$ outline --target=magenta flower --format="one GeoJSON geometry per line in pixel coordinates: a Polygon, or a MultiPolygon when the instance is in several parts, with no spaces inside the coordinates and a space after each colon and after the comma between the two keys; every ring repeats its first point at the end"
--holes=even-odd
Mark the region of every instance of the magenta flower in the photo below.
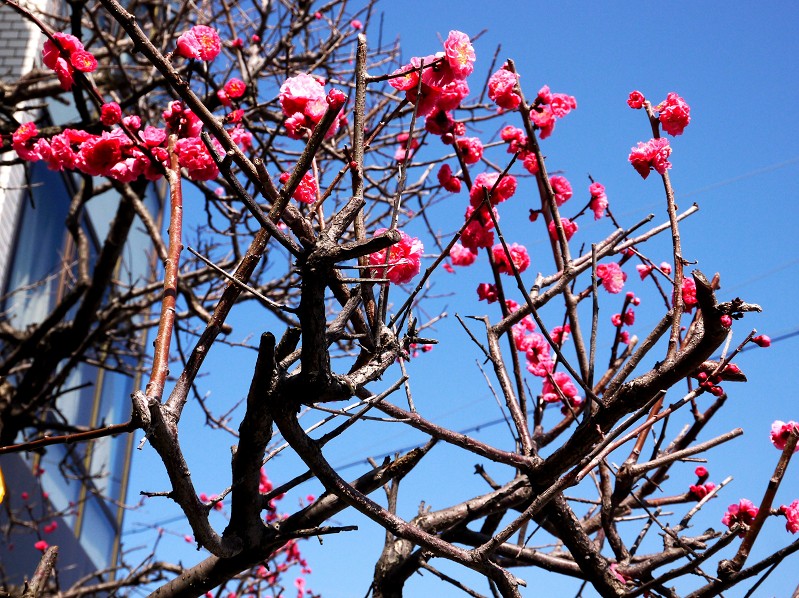
{"type": "MultiPolygon", "coordinates": [[[[770,435],[772,444],[779,450],[784,450],[791,433],[795,433],[799,434],[799,423],[793,421],[785,422],[777,420],[772,423],[770,435]]],[[[799,451],[799,442],[794,450],[794,452],[799,451]]]]}
{"type": "MultiPolygon", "coordinates": [[[[400,241],[396,244],[386,249],[370,254],[369,262],[372,267],[372,277],[386,278],[396,284],[402,284],[410,282],[420,271],[420,262],[424,248],[419,239],[411,237],[402,231],[399,231],[401,236],[400,241]]],[[[382,228],[376,231],[375,236],[380,235],[388,229],[382,228]]]]}
{"type": "MultiPolygon", "coordinates": [[[[494,225],[493,220],[484,207],[480,207],[478,215],[466,226],[461,234],[461,241],[463,245],[471,250],[475,251],[479,248],[487,248],[492,246],[494,242],[494,235],[493,231],[494,225]]],[[[476,209],[471,205],[467,207],[465,218],[467,221],[476,209]]],[[[496,210],[492,208],[494,212],[494,216],[498,218],[496,210]]]]}
{"type": "Polygon", "coordinates": [[[659,119],[663,130],[670,135],[675,136],[682,134],[685,128],[690,122],[690,108],[683,98],[673,92],[667,93],[667,99],[655,108],[659,113],[659,119]]]}
{"type": "Polygon", "coordinates": [[[188,137],[177,140],[175,149],[177,154],[180,167],[187,169],[189,179],[196,181],[208,181],[216,178],[219,173],[218,169],[205,145],[199,137],[188,137]]]}
{"type": "Polygon", "coordinates": [[[501,108],[507,110],[513,110],[519,107],[521,101],[521,97],[515,90],[519,75],[511,72],[503,67],[497,71],[489,78],[488,85],[488,97],[493,101],[501,108]]]}
{"type": "Polygon", "coordinates": [[[698,303],[696,296],[696,286],[694,280],[691,278],[684,278],[682,284],[682,295],[684,307],[686,312],[690,313],[692,310],[698,303]]]}
{"type": "Polygon", "coordinates": [[[795,500],[789,505],[782,505],[779,509],[780,513],[786,517],[786,530],[795,535],[799,530],[799,500],[795,500]]]}
{"type": "Polygon", "coordinates": [[[573,196],[573,192],[572,187],[568,180],[564,177],[559,175],[555,175],[549,178],[554,194],[554,198],[557,205],[561,206],[573,196]]]}
{"type": "Polygon", "coordinates": [[[108,102],[101,107],[101,122],[108,127],[119,123],[122,119],[122,112],[118,103],[114,102],[108,102]]]}
{"type": "MultiPolygon", "coordinates": [[[[758,513],[758,508],[750,501],[746,499],[741,499],[738,504],[731,504],[722,519],[722,524],[732,528],[736,523],[740,523],[746,528],[752,524],[758,513]]],[[[740,538],[745,535],[745,529],[739,533],[740,538]]]]}
{"type": "Polygon", "coordinates": [[[197,59],[208,62],[213,60],[217,57],[221,50],[221,39],[214,28],[203,25],[196,25],[189,30],[183,33],[177,40],[177,54],[183,57],[191,59],[197,59]]]}
{"type": "Polygon", "coordinates": [[[645,97],[638,91],[632,91],[628,98],[627,103],[630,108],[637,109],[641,109],[645,101],[645,97]]]}
{"type": "Polygon", "coordinates": [[[456,140],[456,144],[459,152],[465,164],[475,164],[480,160],[483,154],[483,145],[479,138],[475,137],[464,137],[456,140]]]}
{"type": "Polygon", "coordinates": [[[453,264],[457,266],[469,266],[475,262],[477,254],[469,249],[465,248],[461,243],[455,243],[450,250],[449,254],[453,264]]]}
{"type": "Polygon", "coordinates": [[[496,286],[494,284],[484,283],[480,283],[477,288],[478,299],[481,301],[486,300],[490,304],[497,301],[498,298],[496,286]]]}
{"type": "MultiPolygon", "coordinates": [[[[512,262],[518,272],[521,273],[525,271],[531,262],[526,248],[522,245],[514,243],[508,247],[512,262]]],[[[499,272],[505,274],[512,275],[514,271],[503,248],[502,244],[496,244],[492,249],[493,258],[499,272]]]]}
{"type": "MultiPolygon", "coordinates": [[[[569,241],[577,231],[579,227],[576,222],[574,222],[567,218],[561,218],[561,224],[567,241],[569,241]]],[[[548,232],[551,239],[554,243],[558,241],[558,234],[554,220],[549,222],[548,227],[548,232]]]]}
{"type": "Polygon", "coordinates": [[[224,86],[224,90],[228,97],[234,99],[242,97],[246,91],[246,84],[241,80],[237,78],[232,78],[226,82],[224,86]]]}
{"type": "Polygon", "coordinates": [[[652,168],[660,174],[663,175],[667,169],[671,168],[671,164],[668,160],[671,150],[668,140],[664,138],[656,138],[645,143],[639,142],[636,148],[632,148],[628,159],[639,174],[646,180],[652,168]]]}
{"type": "MultiPolygon", "coordinates": [[[[304,174],[292,196],[296,201],[307,204],[312,204],[317,200],[318,188],[317,183],[312,172],[309,171],[304,174]]],[[[290,177],[290,173],[284,172],[279,176],[279,181],[285,184],[290,177]]]]}
{"type": "Polygon", "coordinates": [[[596,269],[597,271],[597,277],[601,279],[601,282],[606,291],[612,294],[617,294],[621,291],[626,280],[626,275],[621,269],[618,263],[614,262],[610,262],[605,264],[598,264],[596,269]]]}
{"type": "Polygon", "coordinates": [[[451,168],[448,164],[443,164],[439,170],[437,177],[440,184],[446,190],[453,193],[458,193],[461,189],[461,180],[453,175],[451,168]]]}
{"type": "MultiPolygon", "coordinates": [[[[306,73],[302,73],[288,79],[281,85],[279,93],[279,103],[284,114],[287,118],[285,124],[289,137],[293,139],[300,139],[311,130],[322,119],[331,101],[338,105],[342,96],[346,102],[346,96],[340,92],[333,94],[333,90],[326,96],[323,83],[316,78],[306,73]]],[[[337,132],[344,115],[340,114],[327,133],[328,138],[337,132]]]]}
{"type": "Polygon", "coordinates": [[[544,402],[551,403],[561,402],[561,394],[558,393],[551,381],[552,378],[560,391],[573,406],[578,406],[581,402],[577,388],[567,373],[563,372],[556,372],[550,376],[546,376],[543,383],[542,396],[544,402]]]}
{"type": "Polygon", "coordinates": [[[515,177],[511,175],[506,175],[500,180],[500,173],[482,173],[475,177],[470,193],[470,205],[476,207],[481,205],[484,200],[486,191],[491,192],[489,199],[492,205],[496,205],[507,200],[515,194],[517,186],[517,181],[515,177]]]}
{"type": "Polygon", "coordinates": [[[85,51],[83,44],[73,35],[57,32],[52,35],[64,51],[63,52],[49,39],[44,42],[42,53],[42,61],[46,66],[55,72],[63,90],[70,90],[74,81],[73,74],[75,69],[84,72],[93,72],[97,67],[97,62],[94,56],[89,52],[85,51]]]}
{"type": "Polygon", "coordinates": [[[769,336],[765,335],[758,335],[751,339],[755,344],[762,348],[770,347],[771,343],[771,340],[769,336]]]}
{"type": "Polygon", "coordinates": [[[591,196],[589,207],[593,211],[595,220],[598,220],[602,218],[608,206],[608,201],[604,186],[598,182],[594,182],[589,187],[589,192],[591,196]]]}
{"type": "MultiPolygon", "coordinates": [[[[524,347],[527,364],[527,370],[535,376],[547,378],[547,373],[552,371],[553,367],[550,352],[550,346],[543,335],[535,332],[524,337],[522,345],[524,347]]],[[[544,383],[544,388],[547,389],[547,379],[544,383]]],[[[544,400],[553,403],[545,396],[544,400]]],[[[555,397],[554,402],[560,399],[555,397]]]]}
{"type": "Polygon", "coordinates": [[[37,550],[44,552],[48,548],[49,544],[45,541],[43,540],[39,540],[34,544],[34,548],[37,550]]]}

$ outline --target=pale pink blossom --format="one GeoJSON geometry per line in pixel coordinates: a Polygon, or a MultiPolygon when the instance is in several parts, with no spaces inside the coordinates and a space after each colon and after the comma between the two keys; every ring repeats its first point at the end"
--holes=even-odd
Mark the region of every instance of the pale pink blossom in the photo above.
{"type": "Polygon", "coordinates": [[[456,77],[462,79],[468,76],[473,72],[476,56],[472,45],[469,36],[462,32],[453,30],[449,32],[448,36],[444,43],[444,48],[446,57],[451,69],[456,77]]]}
{"type": "MultiPolygon", "coordinates": [[[[525,271],[531,262],[526,248],[522,245],[514,243],[508,247],[512,262],[518,272],[521,273],[525,271]]],[[[511,275],[514,274],[514,270],[501,243],[493,246],[492,253],[498,272],[511,275]]]]}
{"type": "Polygon", "coordinates": [[[518,74],[513,73],[503,67],[490,76],[488,84],[488,96],[493,101],[501,108],[507,110],[513,110],[519,107],[521,100],[521,96],[514,90],[519,78],[518,74]]]}
{"type": "Polygon", "coordinates": [[[208,62],[214,60],[220,52],[222,47],[220,37],[214,28],[203,25],[196,25],[189,30],[183,33],[177,40],[177,54],[185,58],[193,59],[197,59],[208,62]]]}
{"type": "Polygon", "coordinates": [[[684,99],[674,92],[669,92],[665,100],[655,108],[659,115],[659,119],[663,130],[670,135],[675,136],[682,134],[685,128],[690,122],[690,108],[684,99]]]}
{"type": "MultiPolygon", "coordinates": [[[[794,421],[784,422],[780,420],[775,420],[771,427],[770,436],[772,444],[779,450],[784,450],[789,438],[792,433],[799,434],[799,423],[794,421]]],[[[799,451],[799,442],[794,450],[794,452],[799,451]]]]}
{"type": "Polygon", "coordinates": [[[668,160],[671,150],[668,140],[664,138],[654,138],[645,143],[639,142],[637,147],[632,148],[628,159],[639,174],[646,180],[652,168],[663,176],[667,169],[671,168],[671,164],[668,160]]]}
{"type": "MultiPolygon", "coordinates": [[[[320,121],[327,109],[328,104],[323,84],[317,78],[305,73],[301,73],[288,79],[281,85],[279,93],[279,102],[284,115],[288,117],[285,124],[290,138],[299,139],[320,121]]],[[[339,124],[335,124],[328,135],[337,128],[339,124]]]]}
{"type": "Polygon", "coordinates": [[[621,291],[626,280],[626,275],[621,269],[618,263],[614,262],[610,262],[597,265],[597,277],[601,279],[602,286],[611,294],[617,294],[621,291]]]}
{"type": "MultiPolygon", "coordinates": [[[[373,277],[386,278],[396,284],[404,284],[410,282],[420,271],[422,253],[424,249],[421,241],[417,238],[411,237],[403,231],[399,231],[401,236],[400,241],[391,247],[369,255],[369,262],[372,267],[372,273],[373,277]]],[[[382,228],[375,232],[376,237],[388,229],[382,228]]]]}

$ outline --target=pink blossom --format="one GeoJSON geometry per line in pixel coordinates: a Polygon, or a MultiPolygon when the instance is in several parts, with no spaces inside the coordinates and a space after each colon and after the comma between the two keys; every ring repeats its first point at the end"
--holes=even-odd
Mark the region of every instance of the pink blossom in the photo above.
{"type": "Polygon", "coordinates": [[[538,93],[538,101],[542,104],[549,106],[555,118],[562,118],[568,114],[572,109],[576,109],[577,103],[575,98],[566,94],[560,93],[554,93],[550,91],[549,87],[545,85],[538,93]]]}
{"type": "Polygon", "coordinates": [[[795,500],[789,505],[782,505],[779,509],[780,513],[786,517],[786,530],[793,534],[799,533],[799,500],[795,500]]]}
{"type": "MultiPolygon", "coordinates": [[[[527,370],[533,375],[546,378],[547,374],[551,371],[553,366],[550,354],[550,347],[543,335],[538,333],[531,333],[524,338],[523,345],[525,349],[525,355],[527,363],[527,370]]],[[[547,388],[547,382],[545,378],[544,387],[547,388]]]]}
{"type": "Polygon", "coordinates": [[[539,172],[539,166],[537,157],[534,152],[528,151],[524,151],[522,154],[522,162],[523,166],[529,173],[534,175],[539,172]]]}
{"type": "Polygon", "coordinates": [[[602,218],[608,206],[608,201],[604,186],[598,182],[594,182],[589,187],[589,192],[591,196],[589,207],[593,211],[595,220],[598,220],[602,218]]]}
{"type": "Polygon", "coordinates": [[[501,108],[507,110],[513,110],[519,107],[521,101],[521,97],[515,90],[520,75],[511,72],[503,67],[490,76],[488,83],[488,96],[493,101],[501,108]]]}
{"type": "Polygon", "coordinates": [[[465,248],[461,243],[455,243],[450,250],[449,254],[453,264],[457,266],[469,266],[475,262],[477,254],[469,249],[465,248]]]}
{"type": "Polygon", "coordinates": [[[104,176],[109,175],[111,168],[117,164],[122,158],[122,142],[120,138],[111,133],[104,132],[99,136],[94,136],[81,144],[76,164],[77,168],[86,174],[93,176],[104,176]]]}
{"type": "Polygon", "coordinates": [[[661,262],[660,266],[659,267],[662,272],[667,276],[671,274],[671,265],[666,262],[661,262]]]}
{"type": "Polygon", "coordinates": [[[408,145],[409,134],[404,132],[397,135],[397,141],[399,145],[395,151],[394,160],[401,163],[405,161],[406,154],[409,158],[413,156],[414,151],[420,146],[420,142],[415,138],[411,140],[410,147],[408,145]]]}
{"type": "Polygon", "coordinates": [[[506,175],[500,179],[500,173],[481,173],[474,179],[472,188],[470,190],[470,204],[475,207],[482,204],[486,196],[486,191],[490,192],[489,200],[492,205],[496,205],[507,200],[515,194],[517,186],[517,181],[515,177],[511,175],[506,175]]]}
{"type": "Polygon", "coordinates": [[[497,290],[495,285],[487,283],[480,283],[477,288],[478,299],[481,301],[486,300],[490,304],[497,301],[497,290]]]}
{"type": "Polygon", "coordinates": [[[694,280],[687,277],[683,279],[682,286],[682,298],[685,311],[689,313],[697,304],[696,291],[696,286],[694,280]]]}
{"type": "MultiPolygon", "coordinates": [[[[304,174],[292,196],[296,201],[307,204],[312,204],[316,201],[318,192],[318,186],[315,178],[312,172],[309,171],[304,174]]],[[[279,181],[285,184],[290,177],[290,173],[284,172],[279,176],[279,181]]]]}
{"type": "Polygon", "coordinates": [[[44,533],[48,534],[52,533],[57,529],[58,525],[57,521],[52,521],[52,522],[44,526],[43,529],[44,533]]]}
{"type": "MultiPolygon", "coordinates": [[[[567,241],[569,241],[577,231],[579,227],[576,222],[572,222],[569,218],[561,218],[561,224],[567,241]]],[[[558,234],[554,220],[549,222],[548,226],[548,230],[550,238],[553,242],[558,242],[558,234]]]]}
{"type": "Polygon", "coordinates": [[[167,136],[166,130],[154,127],[148,125],[143,131],[139,132],[139,136],[146,145],[151,148],[159,146],[164,142],[167,136]]]}
{"type": "Polygon", "coordinates": [[[82,72],[92,72],[97,69],[98,63],[92,53],[84,50],[76,50],[70,56],[70,62],[75,69],[82,72]]]}
{"type": "Polygon", "coordinates": [[[652,168],[660,174],[663,175],[667,169],[671,168],[671,164],[668,160],[671,150],[668,140],[664,138],[656,138],[644,143],[640,141],[636,147],[632,148],[628,159],[639,174],[646,180],[652,168]]]}
{"type": "Polygon", "coordinates": [[[290,137],[296,139],[301,138],[305,129],[310,130],[319,122],[327,109],[327,102],[323,84],[317,78],[305,73],[300,73],[294,77],[289,78],[281,85],[279,93],[279,101],[283,112],[288,118],[286,125],[290,137]]]}
{"type": "Polygon", "coordinates": [[[456,140],[458,151],[462,158],[465,164],[475,164],[480,160],[483,154],[483,145],[479,138],[475,137],[468,138],[464,137],[456,140]]]}
{"type": "Polygon", "coordinates": [[[456,78],[462,79],[468,76],[473,72],[476,56],[472,45],[469,36],[462,32],[454,30],[449,32],[448,36],[444,43],[444,48],[447,61],[456,78]]]}
{"type": "Polygon", "coordinates": [[[683,98],[673,92],[667,93],[667,99],[655,108],[659,113],[659,119],[663,130],[670,135],[675,136],[682,134],[685,128],[690,122],[690,108],[683,98]]]}
{"type": "Polygon", "coordinates": [[[558,345],[562,345],[566,341],[568,340],[571,329],[568,323],[562,326],[557,326],[552,329],[550,335],[554,343],[558,345]]]}
{"type": "Polygon", "coordinates": [[[221,41],[219,36],[215,29],[202,25],[196,25],[189,30],[183,33],[177,40],[177,54],[185,58],[193,59],[197,59],[208,62],[214,60],[221,51],[221,41]]]}
{"type": "Polygon", "coordinates": [[[418,86],[419,75],[417,70],[414,69],[413,65],[407,64],[394,71],[388,81],[391,86],[399,91],[408,91],[418,86]]]}
{"type": "Polygon", "coordinates": [[[555,202],[558,206],[562,205],[572,197],[573,191],[570,182],[564,177],[559,175],[555,175],[549,178],[553,190],[555,202]]]}
{"type": "Polygon", "coordinates": [[[515,153],[521,151],[527,147],[527,138],[522,129],[511,126],[505,126],[500,132],[501,139],[509,144],[508,153],[515,153]]]}
{"type": "Polygon", "coordinates": [[[639,275],[641,280],[643,280],[653,271],[653,266],[648,264],[640,264],[636,265],[636,269],[639,275]]]}
{"type": "Polygon", "coordinates": [[[34,122],[27,122],[20,125],[12,135],[12,147],[21,159],[29,161],[38,161],[42,159],[42,149],[48,147],[37,143],[36,137],[38,134],[38,130],[34,122]]]}
{"type": "Polygon", "coordinates": [[[34,544],[34,548],[37,550],[44,552],[50,546],[47,542],[43,540],[39,540],[34,544]]]}
{"type": "Polygon", "coordinates": [[[451,133],[455,123],[450,112],[437,107],[433,112],[426,116],[425,121],[425,129],[432,134],[443,136],[451,133]]]}
{"type": "Polygon", "coordinates": [[[755,344],[762,348],[770,347],[771,343],[771,340],[769,336],[765,335],[758,335],[751,339],[755,344]]]}
{"type": "MultiPolygon", "coordinates": [[[[411,237],[402,231],[399,231],[401,236],[400,241],[389,248],[370,254],[369,262],[372,267],[372,273],[373,277],[387,278],[395,284],[402,284],[410,282],[420,271],[422,253],[424,249],[420,239],[411,237]]],[[[388,229],[383,228],[376,230],[375,237],[381,234],[388,229]]]]}
{"type": "Polygon", "coordinates": [[[224,86],[224,90],[228,97],[236,99],[242,97],[246,91],[247,87],[245,83],[241,80],[237,78],[232,78],[226,82],[224,86]]]}
{"type": "Polygon", "coordinates": [[[626,275],[621,269],[618,263],[614,262],[610,262],[597,265],[597,277],[600,278],[603,286],[609,293],[616,294],[621,291],[626,280],[626,275]]]}
{"type": "MultiPolygon", "coordinates": [[[[770,435],[772,444],[779,450],[784,450],[791,434],[793,433],[799,434],[799,423],[793,421],[785,422],[777,420],[772,423],[770,435]]],[[[799,442],[794,450],[794,452],[799,451],[799,442]]]]}
{"type": "Polygon", "coordinates": [[[632,91],[628,98],[627,103],[630,108],[637,109],[641,109],[645,101],[645,97],[640,92],[636,91],[632,91]]]}
{"type": "MultiPolygon", "coordinates": [[[[526,248],[522,245],[514,243],[508,247],[512,262],[518,272],[521,273],[525,271],[531,262],[526,248]]],[[[502,244],[496,244],[492,249],[493,258],[499,272],[510,275],[514,274],[514,270],[511,266],[502,244]]]]}
{"type": "Polygon", "coordinates": [[[189,179],[196,181],[206,181],[214,179],[218,176],[219,172],[217,167],[211,155],[205,145],[199,137],[185,137],[177,140],[175,149],[180,166],[187,169],[189,179]]]}
{"type": "Polygon", "coordinates": [[[439,182],[445,190],[454,193],[460,192],[461,188],[461,180],[453,175],[451,168],[448,164],[443,164],[439,170],[437,177],[439,182]]]}
{"type": "Polygon", "coordinates": [[[543,383],[542,396],[544,402],[551,403],[557,403],[562,401],[561,394],[571,403],[578,399],[578,392],[577,388],[567,373],[563,372],[556,372],[550,376],[546,376],[543,383]],[[552,382],[552,378],[560,391],[559,394],[552,382]]]}
{"type": "Polygon", "coordinates": [[[364,29],[363,28],[363,23],[359,20],[354,18],[351,22],[351,27],[352,25],[353,29],[360,30],[364,29]]]}
{"type": "Polygon", "coordinates": [[[101,121],[104,125],[109,126],[115,125],[121,122],[122,116],[121,108],[117,102],[109,102],[102,105],[101,110],[101,121]]]}
{"type": "Polygon", "coordinates": [[[689,486],[689,493],[699,500],[703,499],[706,495],[713,491],[716,487],[715,483],[709,482],[708,483],[702,484],[693,485],[689,486]]]}
{"type": "MultiPolygon", "coordinates": [[[[493,231],[494,225],[493,221],[483,206],[477,212],[477,214],[466,226],[461,234],[461,243],[466,247],[475,251],[479,248],[487,248],[494,244],[494,235],[493,231]]],[[[470,205],[467,209],[465,217],[467,221],[471,218],[475,211],[474,207],[470,205]]],[[[494,212],[495,217],[497,217],[496,210],[492,208],[494,212]]]]}
{"type": "Polygon", "coordinates": [[[709,474],[708,470],[703,466],[698,466],[695,470],[695,474],[699,479],[700,482],[702,482],[707,479],[707,478],[709,474]]]}
{"type": "MultiPolygon", "coordinates": [[[[722,524],[732,528],[736,523],[740,523],[747,528],[752,524],[758,513],[758,508],[750,501],[746,499],[741,499],[738,504],[731,504],[722,519],[722,524]]],[[[739,533],[740,538],[745,535],[745,530],[739,533]]]]}
{"type": "Polygon", "coordinates": [[[554,129],[556,118],[552,108],[548,105],[540,105],[530,112],[530,117],[533,123],[539,128],[540,132],[539,134],[541,139],[545,139],[549,137],[554,129]]]}

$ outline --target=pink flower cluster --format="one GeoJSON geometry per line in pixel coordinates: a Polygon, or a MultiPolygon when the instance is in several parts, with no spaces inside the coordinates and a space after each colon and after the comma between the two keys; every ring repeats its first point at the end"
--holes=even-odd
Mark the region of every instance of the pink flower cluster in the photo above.
{"type": "MultiPolygon", "coordinates": [[[[329,105],[339,107],[343,104],[341,98],[344,94],[335,89],[326,95],[323,81],[311,75],[305,73],[301,73],[293,77],[289,78],[281,85],[279,93],[279,101],[283,114],[287,117],[285,123],[288,135],[291,139],[299,139],[305,137],[323,117],[329,105]]],[[[334,135],[346,118],[343,114],[339,114],[327,133],[328,137],[334,135]]]]}
{"type": "Polygon", "coordinates": [[[795,500],[789,505],[783,505],[779,508],[779,512],[786,517],[786,530],[793,534],[799,533],[799,500],[795,500]]]}
{"type": "Polygon", "coordinates": [[[511,265],[511,261],[517,271],[520,273],[524,272],[530,264],[530,259],[526,248],[522,245],[515,243],[507,247],[511,258],[510,262],[502,244],[497,244],[492,247],[492,255],[497,268],[498,272],[510,275],[514,275],[514,269],[511,265]]]}
{"type": "Polygon", "coordinates": [[[572,409],[577,409],[583,402],[582,398],[578,395],[578,391],[576,386],[566,372],[557,372],[553,374],[547,374],[543,382],[542,395],[543,401],[547,403],[564,403],[563,412],[567,414],[568,410],[565,404],[567,402],[572,409]]]}
{"type": "Polygon", "coordinates": [[[487,195],[491,204],[493,207],[507,200],[515,194],[517,187],[517,181],[515,177],[507,174],[501,178],[501,173],[482,173],[477,175],[470,190],[470,205],[476,208],[482,204],[487,195]]]}
{"type": "Polygon", "coordinates": [[[673,136],[681,135],[686,127],[690,122],[690,108],[683,98],[674,92],[669,92],[666,99],[654,109],[658,112],[658,117],[662,128],[665,132],[673,136]]]}
{"type": "Polygon", "coordinates": [[[645,179],[649,176],[650,171],[653,169],[662,175],[672,166],[668,160],[671,150],[668,140],[664,138],[654,138],[645,143],[639,142],[637,147],[632,148],[629,157],[629,161],[639,174],[645,179]]]}
{"type": "Polygon", "coordinates": [[[454,176],[451,167],[447,164],[443,164],[439,170],[437,176],[439,182],[444,189],[452,193],[457,193],[461,191],[462,185],[461,181],[458,177],[454,176]]]}
{"type": "Polygon", "coordinates": [[[489,99],[496,103],[501,109],[508,110],[515,110],[521,103],[521,97],[516,88],[519,79],[519,75],[510,71],[507,65],[505,65],[490,76],[488,83],[488,93],[489,99]]]}
{"type": "MultiPolygon", "coordinates": [[[[635,267],[641,279],[644,280],[655,269],[654,265],[650,264],[640,264],[635,267]]],[[[660,271],[667,276],[671,274],[671,266],[666,262],[662,262],[659,267],[660,271]]]]}
{"type": "Polygon", "coordinates": [[[74,82],[74,70],[86,73],[96,70],[98,63],[94,56],[89,52],[85,50],[83,44],[73,35],[57,32],[52,35],[57,44],[49,39],[44,42],[42,53],[43,64],[55,72],[63,90],[70,90],[74,82]]]}
{"type": "Polygon", "coordinates": [[[529,149],[529,141],[523,130],[512,126],[506,126],[500,131],[500,138],[508,144],[507,153],[518,153],[523,166],[529,173],[534,175],[538,173],[539,169],[538,161],[536,155],[529,149]]]}
{"type": "Polygon", "coordinates": [[[695,473],[698,478],[697,484],[689,486],[689,493],[694,496],[697,500],[701,500],[716,488],[715,484],[711,482],[706,482],[709,475],[707,469],[702,466],[696,468],[695,473]]]}
{"type": "MultiPolygon", "coordinates": [[[[409,282],[420,272],[421,258],[424,250],[422,242],[417,238],[411,237],[402,231],[399,231],[401,235],[400,241],[391,247],[369,255],[369,263],[372,268],[372,277],[386,278],[396,284],[404,284],[409,282]]],[[[375,232],[376,237],[388,229],[382,228],[375,232]]]]}
{"type": "Polygon", "coordinates": [[[594,219],[598,220],[602,218],[608,206],[608,199],[605,192],[605,188],[601,183],[595,182],[589,186],[589,193],[591,197],[589,205],[594,214],[594,219]]]}
{"type": "Polygon", "coordinates": [[[626,273],[624,273],[617,262],[610,262],[605,264],[598,264],[596,269],[598,278],[601,279],[601,283],[607,292],[614,294],[620,293],[627,278],[626,273]]]}
{"type": "Polygon", "coordinates": [[[435,134],[452,133],[455,124],[448,113],[459,106],[470,91],[466,79],[473,71],[476,58],[473,47],[468,36],[460,31],[450,31],[444,43],[444,52],[424,57],[413,57],[410,62],[394,72],[388,83],[397,90],[405,92],[406,98],[415,105],[419,115],[427,117],[426,128],[435,134]]]}
{"type": "Polygon", "coordinates": [[[535,103],[530,113],[530,117],[533,122],[540,130],[540,138],[544,139],[550,136],[554,128],[557,119],[561,119],[566,116],[569,112],[577,107],[577,103],[575,98],[566,94],[551,92],[548,86],[544,86],[539,92],[535,103]]]}

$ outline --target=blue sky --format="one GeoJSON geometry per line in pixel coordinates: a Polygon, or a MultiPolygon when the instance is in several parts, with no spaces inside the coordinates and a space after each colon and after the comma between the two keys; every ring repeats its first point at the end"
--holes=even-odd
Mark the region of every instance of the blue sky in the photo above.
{"type": "MultiPolygon", "coordinates": [[[[644,3],[512,2],[496,3],[405,0],[377,6],[383,14],[383,41],[401,37],[404,58],[436,52],[451,28],[473,35],[486,30],[475,44],[478,60],[471,84],[474,91],[484,81],[495,49],[500,45],[499,59],[514,58],[528,97],[544,84],[578,98],[578,109],[559,122],[552,137],[541,143],[550,169],[561,170],[578,190],[587,188],[587,174],[605,184],[614,214],[628,225],[653,212],[658,223],[665,219],[662,186],[656,176],[643,181],[626,162],[630,147],[651,137],[643,113],[629,110],[624,99],[635,88],[656,102],[675,90],[692,106],[692,122],[683,135],[673,140],[671,177],[681,209],[698,202],[701,210],[681,227],[685,257],[707,274],[722,273],[721,301],[739,296],[765,309],[735,325],[734,344],[754,328],[775,338],[799,331],[795,299],[799,269],[796,205],[799,185],[799,150],[793,109],[798,103],[799,14],[795,3],[644,3]]],[[[700,441],[742,425],[744,436],[707,454],[712,481],[735,477],[719,499],[707,505],[705,526],[718,526],[726,506],[744,496],[758,503],[779,454],[767,440],[772,420],[799,420],[795,391],[799,378],[794,362],[799,340],[790,336],[767,349],[747,352],[736,360],[751,382],[725,386],[730,400],[700,441]]],[[[440,424],[463,430],[501,417],[477,366],[478,357],[452,316],[434,329],[441,345],[409,365],[417,408],[440,424]]],[[[338,522],[359,524],[360,533],[326,537],[322,547],[314,540],[302,547],[314,570],[308,585],[328,598],[364,596],[382,543],[382,531],[359,514],[345,513],[338,522]]],[[[421,499],[435,509],[486,490],[471,472],[478,460],[441,446],[402,484],[401,516],[412,518],[421,499]]],[[[422,437],[397,426],[365,425],[362,434],[330,446],[330,462],[340,466],[416,444],[422,437]]],[[[209,376],[200,381],[221,404],[231,404],[246,394],[255,355],[242,352],[241,366],[230,366],[230,358],[211,356],[209,376]]],[[[489,279],[479,268],[434,279],[448,313],[498,315],[475,300],[475,284],[489,279]]],[[[227,485],[229,439],[189,461],[199,487],[212,494],[227,485]]],[[[533,263],[530,271],[552,272],[539,231],[522,217],[506,217],[510,240],[527,244],[533,263]]],[[[167,489],[159,465],[149,449],[135,455],[131,491],[167,489]]],[[[533,569],[517,572],[532,585],[523,595],[548,596],[575,595],[577,586],[533,569]]],[[[799,582],[795,556],[761,587],[757,595],[788,595],[799,582]]],[[[661,307],[648,312],[646,290],[628,265],[628,287],[644,298],[633,332],[643,336],[661,315],[661,307]]],[[[409,581],[408,595],[460,596],[464,594],[427,574],[409,581]]],[[[170,522],[164,546],[189,564],[202,557],[181,539],[186,527],[170,522]]],[[[754,553],[792,541],[778,520],[769,521],[754,553]]],[[[154,501],[128,519],[131,529],[147,518],[169,517],[171,506],[154,501]]],[[[181,431],[186,443],[200,450],[206,441],[189,433],[201,424],[196,410],[189,408],[181,431]]],[[[778,505],[799,498],[795,462],[777,498],[778,505]]],[[[608,224],[581,220],[580,234],[587,243],[609,233],[608,224]]],[[[287,478],[297,461],[288,454],[278,459],[269,474],[279,481],[287,478]]],[[[475,434],[485,441],[509,442],[504,426],[489,426],[475,434]]],[[[671,260],[666,237],[647,248],[654,260],[671,260]]],[[[689,466],[674,469],[676,489],[693,482],[689,466]]],[[[371,43],[377,43],[381,15],[374,14],[365,31],[371,43]]],[[[234,333],[236,341],[255,331],[242,317],[234,333]]],[[[605,296],[600,317],[608,317],[620,307],[605,296]]],[[[137,546],[148,534],[128,535],[126,545],[137,546]]],[[[456,576],[464,571],[435,561],[434,565],[456,576]]],[[[489,591],[470,574],[463,574],[483,594],[489,591]]],[[[319,494],[320,487],[309,484],[299,494],[319,494]]],[[[460,222],[441,222],[441,230],[454,230],[460,222]]],[[[365,469],[361,464],[345,471],[355,477],[365,469]]],[[[445,204],[436,214],[443,219],[453,208],[445,204]]],[[[459,196],[456,210],[460,219],[465,199],[459,196]]],[[[525,202],[523,186],[514,201],[525,202]]],[[[497,479],[506,479],[507,472],[496,470],[497,479]]],[[[744,595],[745,587],[724,595],[744,595]]]]}

